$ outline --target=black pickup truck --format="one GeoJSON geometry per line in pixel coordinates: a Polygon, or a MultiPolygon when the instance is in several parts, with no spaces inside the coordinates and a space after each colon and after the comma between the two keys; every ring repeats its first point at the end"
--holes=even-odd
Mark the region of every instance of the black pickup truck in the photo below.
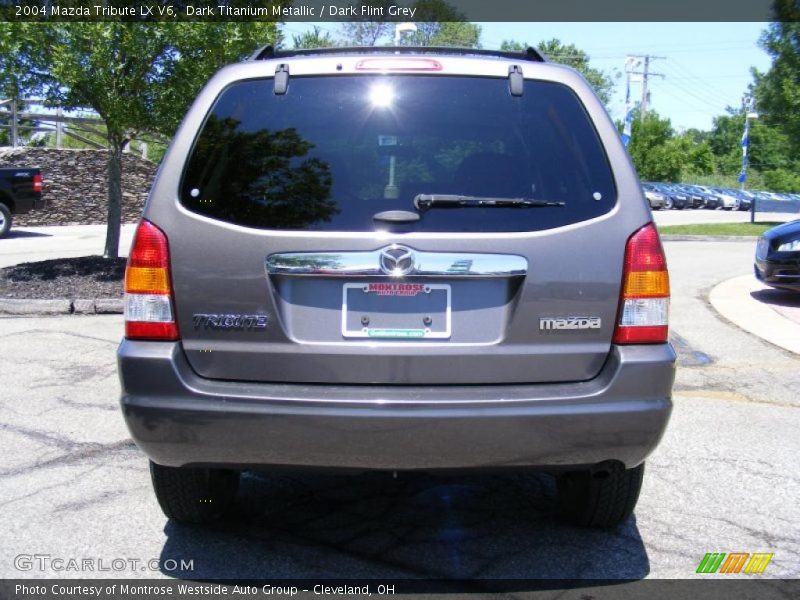
{"type": "Polygon", "coordinates": [[[0,168],[0,237],[6,235],[12,225],[12,215],[28,213],[32,210],[44,208],[45,202],[42,197],[42,176],[39,169],[25,168],[0,168]]]}

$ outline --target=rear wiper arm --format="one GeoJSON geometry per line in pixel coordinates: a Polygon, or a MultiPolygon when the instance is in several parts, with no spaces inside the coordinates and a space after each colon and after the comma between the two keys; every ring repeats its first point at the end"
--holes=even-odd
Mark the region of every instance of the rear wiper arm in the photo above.
{"type": "Polygon", "coordinates": [[[421,211],[439,207],[444,208],[476,207],[481,208],[489,207],[508,208],[527,208],[564,207],[566,202],[520,198],[486,197],[477,196],[442,194],[420,194],[414,197],[414,206],[421,211]]]}

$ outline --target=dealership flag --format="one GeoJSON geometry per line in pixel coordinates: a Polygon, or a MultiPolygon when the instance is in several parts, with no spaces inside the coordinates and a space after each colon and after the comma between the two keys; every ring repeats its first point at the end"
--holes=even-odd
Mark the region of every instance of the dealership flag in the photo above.
{"type": "Polygon", "coordinates": [[[743,156],[746,157],[748,153],[749,143],[749,120],[745,119],[745,127],[743,135],[741,140],[741,144],[743,152],[743,156]]]}
{"type": "Polygon", "coordinates": [[[746,117],[744,131],[741,139],[742,153],[743,151],[742,160],[742,168],[739,175],[738,180],[739,183],[744,184],[746,180],[746,171],[749,161],[748,157],[749,141],[749,119],[746,117]]]}
{"type": "Polygon", "coordinates": [[[630,100],[630,79],[628,79],[626,94],[626,111],[622,136],[623,144],[627,147],[630,141],[632,132],[633,110],[630,100]]]}

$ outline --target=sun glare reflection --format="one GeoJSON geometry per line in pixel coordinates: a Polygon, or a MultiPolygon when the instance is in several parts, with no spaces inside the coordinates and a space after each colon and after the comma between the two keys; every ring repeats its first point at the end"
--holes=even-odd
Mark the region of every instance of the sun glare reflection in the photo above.
{"type": "Polygon", "coordinates": [[[387,108],[392,105],[394,98],[394,91],[391,86],[384,84],[375,84],[370,90],[370,101],[373,106],[377,108],[387,108]]]}

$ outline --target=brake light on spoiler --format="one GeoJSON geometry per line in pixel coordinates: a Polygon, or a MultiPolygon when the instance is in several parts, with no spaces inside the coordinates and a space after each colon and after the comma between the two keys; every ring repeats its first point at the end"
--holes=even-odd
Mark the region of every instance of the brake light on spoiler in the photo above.
{"type": "Polygon", "coordinates": [[[403,57],[386,57],[384,58],[366,58],[359,61],[354,68],[358,71],[377,71],[381,72],[394,71],[410,72],[417,71],[442,71],[442,66],[439,61],[427,58],[403,57]]]}
{"type": "Polygon", "coordinates": [[[126,267],[125,280],[125,334],[128,339],[155,340],[176,340],[180,337],[174,315],[171,282],[169,252],[167,238],[163,231],[147,220],[142,220],[137,229],[126,267]]]}
{"type": "Polygon", "coordinates": [[[625,252],[622,291],[620,299],[619,316],[613,338],[613,344],[635,344],[664,343],[668,340],[669,280],[666,259],[658,233],[652,222],[631,235],[627,243],[625,252]]]}

